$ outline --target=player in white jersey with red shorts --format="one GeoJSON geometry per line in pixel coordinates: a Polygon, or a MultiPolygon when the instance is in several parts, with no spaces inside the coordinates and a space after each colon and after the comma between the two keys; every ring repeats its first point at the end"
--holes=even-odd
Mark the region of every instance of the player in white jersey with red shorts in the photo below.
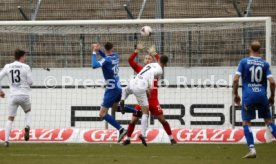
{"type": "MultiPolygon", "coordinates": [[[[16,49],[14,54],[15,60],[15,61],[9,64],[6,64],[4,68],[1,70],[0,75],[0,81],[6,76],[8,77],[9,87],[10,85],[10,90],[8,104],[8,120],[6,124],[5,131],[5,144],[4,144],[7,148],[9,145],[9,138],[12,127],[13,122],[15,117],[17,113],[17,110],[19,106],[24,110],[25,114],[25,133],[24,138],[27,142],[29,139],[29,135],[31,119],[31,90],[30,86],[34,83],[33,82],[31,75],[31,70],[29,65],[25,64],[26,60],[26,55],[25,51],[18,49],[16,49]]],[[[0,96],[3,97],[5,95],[2,89],[0,87],[0,96]]]]}
{"type": "Polygon", "coordinates": [[[121,109],[125,108],[124,107],[124,102],[127,97],[131,94],[134,94],[140,107],[141,107],[142,113],[143,113],[141,121],[142,129],[142,137],[146,139],[146,133],[148,126],[149,110],[149,106],[148,99],[147,95],[150,95],[150,93],[154,86],[154,79],[158,79],[163,73],[163,69],[166,65],[168,61],[168,57],[164,55],[163,54],[158,62],[159,63],[152,63],[148,64],[138,73],[134,79],[131,79],[129,85],[125,88],[123,89],[121,103],[120,101],[121,109]]]}

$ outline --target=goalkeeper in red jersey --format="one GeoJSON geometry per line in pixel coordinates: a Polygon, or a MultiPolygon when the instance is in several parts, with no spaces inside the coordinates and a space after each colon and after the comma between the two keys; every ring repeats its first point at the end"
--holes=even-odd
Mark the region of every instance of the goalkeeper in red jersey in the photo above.
{"type": "MultiPolygon", "coordinates": [[[[172,134],[171,129],[169,124],[166,120],[163,114],[162,108],[160,106],[158,98],[158,85],[157,83],[158,79],[154,80],[154,88],[150,91],[152,92],[148,95],[149,107],[149,111],[150,111],[152,115],[156,116],[157,118],[163,126],[170,139],[171,143],[172,144],[176,144],[176,142],[172,136],[172,134]]],[[[129,58],[128,61],[130,65],[136,73],[139,73],[143,68],[143,66],[135,62],[135,60],[134,60],[140,51],[144,49],[144,45],[141,43],[137,45],[137,48],[132,54],[129,58]]],[[[140,116],[135,113],[134,113],[130,122],[128,126],[127,134],[127,138],[126,139],[123,143],[123,145],[127,145],[131,143],[130,138],[138,121],[140,116]]],[[[144,65],[154,62],[154,57],[156,61],[159,61],[160,57],[158,53],[156,51],[154,46],[153,46],[149,49],[149,53],[144,56],[144,65]]],[[[146,147],[147,145],[145,138],[141,135],[139,135],[139,138],[146,147]]],[[[140,111],[141,109],[139,105],[136,105],[136,110],[140,111]]]]}

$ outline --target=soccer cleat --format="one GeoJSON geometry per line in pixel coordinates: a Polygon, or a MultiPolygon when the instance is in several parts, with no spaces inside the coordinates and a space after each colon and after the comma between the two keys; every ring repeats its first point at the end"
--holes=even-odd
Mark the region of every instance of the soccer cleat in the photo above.
{"type": "Polygon", "coordinates": [[[171,144],[172,145],[177,144],[177,142],[173,139],[170,140],[171,144]]]}
{"type": "Polygon", "coordinates": [[[136,115],[138,118],[141,118],[143,113],[141,112],[143,111],[137,110],[136,115]]]}
{"type": "Polygon", "coordinates": [[[131,143],[130,139],[126,139],[122,144],[126,146],[127,145],[131,144],[131,143]]]}
{"type": "Polygon", "coordinates": [[[124,100],[121,100],[120,103],[121,113],[124,114],[125,114],[125,105],[124,100]]]}
{"type": "Polygon", "coordinates": [[[271,143],[274,138],[274,137],[271,132],[268,126],[266,127],[265,140],[266,138],[266,143],[271,143]]]}
{"type": "Polygon", "coordinates": [[[127,133],[127,132],[128,131],[123,128],[119,130],[119,134],[118,143],[120,142],[127,133]]]}
{"type": "Polygon", "coordinates": [[[147,147],[146,138],[140,134],[138,137],[142,142],[143,145],[147,147]]]}
{"type": "Polygon", "coordinates": [[[241,158],[256,158],[256,150],[254,149],[252,149],[243,157],[241,158]]]}
{"type": "Polygon", "coordinates": [[[4,144],[5,147],[9,147],[9,142],[7,141],[5,141],[4,144]]]}
{"type": "Polygon", "coordinates": [[[29,128],[28,124],[25,128],[25,132],[24,137],[25,141],[28,141],[29,139],[30,126],[29,128]]]}

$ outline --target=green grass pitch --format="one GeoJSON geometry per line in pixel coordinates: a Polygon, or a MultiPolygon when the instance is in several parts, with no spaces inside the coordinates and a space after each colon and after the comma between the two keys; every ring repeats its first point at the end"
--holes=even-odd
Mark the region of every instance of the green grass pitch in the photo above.
{"type": "Polygon", "coordinates": [[[257,159],[241,159],[241,157],[247,153],[247,146],[243,144],[179,144],[175,145],[163,144],[149,144],[148,148],[140,144],[132,144],[127,146],[123,146],[119,144],[15,144],[11,143],[10,147],[7,148],[1,145],[0,150],[0,164],[54,164],[78,164],[87,163],[92,164],[96,163],[105,164],[153,164],[244,164],[248,163],[252,164],[269,163],[276,163],[276,143],[268,144],[260,144],[256,145],[257,153],[257,159]]]}

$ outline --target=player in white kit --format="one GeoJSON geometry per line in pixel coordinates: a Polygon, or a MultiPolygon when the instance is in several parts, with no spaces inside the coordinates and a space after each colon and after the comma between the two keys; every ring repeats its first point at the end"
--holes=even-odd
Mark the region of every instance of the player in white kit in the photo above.
{"type": "Polygon", "coordinates": [[[148,126],[149,109],[148,96],[150,96],[150,93],[154,86],[154,79],[158,79],[163,73],[163,69],[166,65],[168,61],[168,57],[164,55],[162,55],[158,63],[152,63],[148,64],[137,74],[135,78],[130,80],[129,85],[123,89],[122,96],[120,104],[121,105],[121,109],[124,109],[124,102],[127,97],[131,94],[134,94],[137,100],[137,101],[141,108],[143,114],[141,120],[142,129],[142,133],[139,137],[142,141],[145,146],[147,145],[146,142],[145,137],[146,139],[146,133],[148,126]]]}
{"type": "MultiPolygon", "coordinates": [[[[30,87],[33,83],[31,75],[31,70],[29,66],[30,65],[25,64],[26,59],[26,55],[25,51],[18,49],[16,49],[14,54],[15,60],[13,63],[7,64],[5,66],[0,73],[0,82],[6,75],[8,78],[9,85],[10,87],[10,91],[8,105],[8,120],[6,124],[5,131],[5,142],[4,144],[7,148],[9,145],[9,138],[12,127],[13,122],[17,112],[17,110],[19,106],[24,110],[25,114],[25,133],[24,138],[27,142],[29,139],[29,135],[31,119],[31,91],[30,87]]],[[[5,93],[3,92],[0,87],[0,97],[5,97],[1,95],[5,93]]]]}

